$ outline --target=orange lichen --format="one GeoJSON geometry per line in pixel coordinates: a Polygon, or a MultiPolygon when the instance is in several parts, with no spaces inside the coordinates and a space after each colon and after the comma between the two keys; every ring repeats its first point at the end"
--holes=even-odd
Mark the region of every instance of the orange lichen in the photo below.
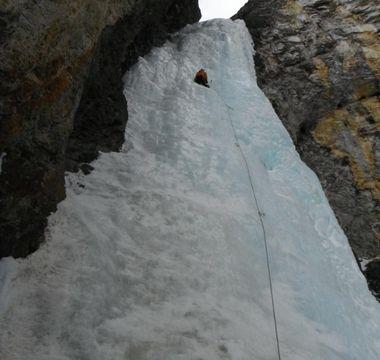
{"type": "Polygon", "coordinates": [[[29,73],[26,77],[27,80],[32,81],[38,86],[41,95],[36,99],[31,100],[30,102],[33,107],[37,107],[49,103],[57,101],[60,97],[72,84],[73,78],[89,60],[92,53],[92,49],[86,49],[76,60],[74,63],[66,67],[63,66],[63,58],[58,58],[50,62],[46,67],[50,76],[49,78],[39,79],[34,73],[29,73]]]}
{"type": "Polygon", "coordinates": [[[356,86],[355,93],[355,99],[358,100],[364,99],[372,96],[377,92],[377,88],[375,83],[373,82],[366,82],[359,84],[356,86]]]}
{"type": "Polygon", "coordinates": [[[317,74],[317,75],[326,86],[328,86],[330,85],[329,74],[329,69],[327,65],[320,57],[317,57],[313,59],[313,61],[315,68],[314,73],[317,74]]]}
{"type": "Polygon", "coordinates": [[[57,77],[50,83],[45,87],[43,96],[37,100],[32,102],[32,106],[39,106],[47,103],[51,103],[57,100],[66,89],[70,86],[72,79],[71,75],[66,72],[57,77]]]}
{"type": "Polygon", "coordinates": [[[301,14],[303,10],[304,7],[303,6],[298,0],[288,0],[283,6],[281,9],[283,10],[281,11],[287,15],[294,15],[301,14]]]}
{"type": "Polygon", "coordinates": [[[362,50],[365,57],[368,65],[374,73],[378,76],[380,76],[380,36],[375,32],[368,32],[359,33],[357,37],[360,42],[361,42],[362,46],[362,50]]]}
{"type": "Polygon", "coordinates": [[[377,172],[376,159],[374,151],[374,133],[380,130],[380,104],[378,98],[373,97],[361,101],[359,105],[368,110],[369,115],[375,120],[374,124],[368,124],[365,113],[344,109],[339,109],[330,113],[323,119],[318,124],[313,132],[314,139],[322,145],[330,149],[333,154],[339,158],[346,158],[349,162],[356,184],[359,188],[369,190],[373,194],[374,198],[380,201],[380,180],[377,172]],[[346,148],[339,140],[342,139],[348,131],[354,140],[351,146],[357,146],[357,154],[361,154],[359,158],[355,157],[355,153],[346,148]]]}
{"type": "Polygon", "coordinates": [[[362,102],[363,106],[369,111],[378,127],[380,126],[380,101],[378,97],[370,97],[372,98],[364,99],[362,102]]]}

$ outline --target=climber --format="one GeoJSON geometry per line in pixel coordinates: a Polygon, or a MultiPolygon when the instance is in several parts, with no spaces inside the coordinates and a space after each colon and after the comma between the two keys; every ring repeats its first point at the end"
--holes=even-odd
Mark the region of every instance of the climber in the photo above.
{"type": "Polygon", "coordinates": [[[209,88],[208,79],[208,77],[206,71],[202,68],[197,72],[195,76],[194,81],[199,84],[209,88]]]}

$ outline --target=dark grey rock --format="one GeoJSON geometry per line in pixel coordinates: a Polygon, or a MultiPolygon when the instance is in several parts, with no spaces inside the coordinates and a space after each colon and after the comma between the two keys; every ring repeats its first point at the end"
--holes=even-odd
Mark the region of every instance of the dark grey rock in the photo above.
{"type": "Polygon", "coordinates": [[[201,15],[195,1],[188,0],[184,1],[160,1],[140,2],[133,9],[130,15],[119,20],[114,26],[103,29],[90,70],[90,75],[86,81],[80,104],[74,119],[74,129],[70,137],[66,154],[66,166],[69,171],[76,171],[79,163],[92,161],[96,157],[99,151],[117,151],[124,142],[124,131],[128,116],[126,102],[122,92],[123,88],[122,77],[129,67],[135,63],[139,57],[149,52],[152,47],[162,45],[167,38],[168,33],[178,30],[186,24],[197,21],[201,15]],[[164,13],[164,18],[156,16],[164,13]],[[149,12],[147,8],[147,2],[149,6],[149,12]]]}
{"type": "Polygon", "coordinates": [[[98,151],[117,150],[122,144],[127,117],[127,105],[122,93],[122,75],[136,60],[138,56],[146,54],[152,46],[160,44],[166,39],[169,33],[198,20],[201,16],[197,0],[111,0],[106,2],[98,0],[77,0],[53,2],[49,0],[4,2],[0,6],[0,153],[7,153],[0,177],[0,256],[25,256],[35,250],[43,240],[48,215],[55,210],[57,203],[65,198],[64,181],[64,169],[90,171],[90,167],[82,165],[96,158],[98,151]]]}
{"type": "Polygon", "coordinates": [[[380,302],[380,259],[375,259],[367,265],[366,269],[364,272],[368,280],[369,286],[373,293],[377,298],[380,302]]]}

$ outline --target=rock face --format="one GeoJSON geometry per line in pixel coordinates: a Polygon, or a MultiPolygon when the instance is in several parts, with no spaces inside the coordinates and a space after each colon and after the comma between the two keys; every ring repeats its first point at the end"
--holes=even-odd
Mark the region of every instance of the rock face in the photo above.
{"type": "MultiPolygon", "coordinates": [[[[260,85],[269,98],[293,138],[303,159],[318,175],[333,208],[350,241],[354,252],[359,259],[373,259],[380,255],[380,103],[379,99],[380,93],[380,3],[376,0],[250,0],[235,17],[244,19],[254,39],[256,47],[256,65],[260,85]]],[[[370,288],[380,296],[379,281],[369,280],[370,288]]],[[[366,274],[378,274],[378,262],[367,268],[366,274]]]]}
{"type": "Polygon", "coordinates": [[[379,299],[379,294],[378,289],[380,289],[380,258],[378,258],[371,261],[371,262],[366,268],[364,272],[368,280],[369,286],[369,287],[374,290],[375,296],[376,294],[379,299]]]}
{"type": "Polygon", "coordinates": [[[201,16],[197,0],[112,0],[107,2],[98,0],[42,1],[23,0],[19,1],[3,1],[0,7],[0,147],[1,164],[0,185],[0,256],[25,256],[37,248],[42,240],[47,217],[64,197],[64,169],[87,171],[89,167],[81,164],[95,159],[99,151],[117,150],[122,145],[127,117],[127,105],[122,93],[122,74],[135,62],[138,57],[164,41],[169,33],[198,20],[201,16]]]}

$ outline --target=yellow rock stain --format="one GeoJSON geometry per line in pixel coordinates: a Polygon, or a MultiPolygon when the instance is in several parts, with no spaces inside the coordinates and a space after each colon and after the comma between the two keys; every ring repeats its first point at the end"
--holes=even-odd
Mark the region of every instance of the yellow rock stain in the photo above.
{"type": "Polygon", "coordinates": [[[323,119],[318,124],[313,132],[313,136],[318,143],[330,149],[333,154],[339,158],[346,158],[348,161],[358,188],[371,191],[374,198],[380,201],[380,177],[379,179],[374,149],[374,138],[380,130],[380,103],[377,97],[368,98],[359,102],[369,113],[348,111],[346,108],[338,109],[330,113],[323,119]],[[355,140],[353,145],[358,147],[357,152],[346,149],[339,141],[347,130],[355,140]],[[370,125],[366,118],[369,114],[374,122],[370,125]],[[360,159],[355,158],[355,153],[359,152],[362,155],[360,159]]]}
{"type": "Polygon", "coordinates": [[[314,72],[321,80],[324,85],[328,86],[330,85],[329,74],[329,70],[328,65],[319,57],[317,57],[313,59],[313,61],[315,68],[314,72]]]}

